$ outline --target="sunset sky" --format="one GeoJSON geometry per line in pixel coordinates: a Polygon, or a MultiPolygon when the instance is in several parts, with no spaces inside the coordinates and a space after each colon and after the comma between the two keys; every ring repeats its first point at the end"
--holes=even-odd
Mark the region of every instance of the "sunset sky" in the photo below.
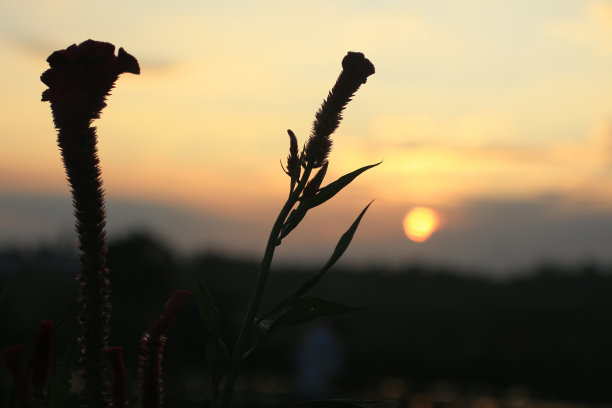
{"type": "Polygon", "coordinates": [[[302,144],[308,136],[314,115],[341,70],[340,61],[348,50],[364,52],[377,69],[346,109],[345,119],[335,134],[327,181],[362,166],[383,160],[382,164],[361,176],[329,204],[313,211],[279,251],[280,259],[313,261],[328,256],[342,233],[370,200],[375,199],[347,254],[347,261],[378,261],[393,264],[416,261],[508,270],[548,260],[563,262],[612,261],[612,1],[562,0],[470,0],[246,2],[172,1],[95,2],[23,0],[0,4],[0,111],[0,243],[49,241],[72,231],[69,194],[55,139],[49,104],[39,100],[45,86],[39,80],[51,52],[91,38],[123,47],[141,62],[141,76],[122,74],[97,125],[111,236],[136,228],[147,228],[182,249],[211,248],[251,255],[260,255],[272,223],[288,192],[288,179],[278,164],[288,153],[287,128],[293,129],[302,144]],[[414,206],[429,206],[440,213],[440,227],[426,242],[416,243],[405,238],[402,221],[407,211],[414,206]]]}

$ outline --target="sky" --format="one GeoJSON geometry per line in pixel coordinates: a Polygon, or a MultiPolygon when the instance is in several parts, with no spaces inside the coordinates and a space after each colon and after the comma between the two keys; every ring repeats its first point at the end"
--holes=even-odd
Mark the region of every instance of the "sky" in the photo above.
{"type": "Polygon", "coordinates": [[[39,100],[45,86],[38,80],[50,52],[90,38],[123,47],[140,61],[141,75],[122,74],[97,125],[111,239],[135,228],[152,231],[182,250],[208,249],[257,256],[262,253],[269,230],[288,193],[288,179],[278,164],[288,153],[287,128],[294,130],[301,144],[307,139],[315,113],[340,72],[340,62],[347,51],[362,51],[377,69],[351,102],[336,133],[327,176],[329,181],[366,164],[384,162],[361,176],[331,202],[312,211],[278,251],[279,260],[314,263],[325,259],[348,226],[370,200],[375,199],[345,257],[348,264],[420,262],[478,268],[500,274],[543,262],[612,262],[612,23],[612,1],[564,0],[528,0],[300,1],[219,2],[201,1],[94,2],[26,0],[0,3],[0,111],[0,244],[22,244],[56,240],[73,232],[69,193],[56,143],[49,105],[39,100]],[[416,206],[428,206],[440,213],[440,228],[425,242],[415,243],[405,237],[401,223],[407,211],[416,206]]]}

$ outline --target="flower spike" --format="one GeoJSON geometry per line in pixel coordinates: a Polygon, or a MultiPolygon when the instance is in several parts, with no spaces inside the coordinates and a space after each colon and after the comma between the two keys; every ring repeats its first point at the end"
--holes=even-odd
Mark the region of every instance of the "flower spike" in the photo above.
{"type": "Polygon", "coordinates": [[[161,362],[166,341],[166,332],[174,321],[178,312],[183,306],[186,301],[191,297],[191,292],[183,290],[178,290],[173,293],[170,298],[164,306],[164,309],[160,317],[152,323],[148,330],[141,339],[141,355],[139,361],[139,379],[141,395],[141,408],[161,408],[163,400],[162,366],[161,362]]]}
{"type": "Polygon", "coordinates": [[[93,120],[99,118],[101,111],[106,105],[105,101],[120,74],[126,72],[138,74],[140,70],[137,60],[121,48],[115,57],[115,47],[110,43],[88,40],[78,45],[74,44],[65,49],[53,52],[47,59],[50,68],[41,75],[41,81],[50,87],[42,93],[42,101],[50,101],[55,125],[58,131],[57,139],[69,183],[71,187],[76,219],[76,226],[79,242],[81,271],[77,278],[79,285],[79,319],[80,327],[79,343],[81,350],[79,361],[80,373],[84,381],[81,403],[89,408],[106,408],[108,383],[107,378],[107,368],[104,362],[104,352],[107,347],[110,316],[110,306],[109,299],[110,287],[106,265],[106,240],[104,198],[98,154],[96,129],[90,126],[93,120]]]}
{"type": "Polygon", "coordinates": [[[367,77],[375,73],[374,65],[361,53],[355,52],[349,52],[342,60],[343,69],[331,91],[316,114],[311,134],[305,146],[305,161],[314,168],[323,166],[331,150],[332,144],[331,135],[337,128],[342,118],[342,112],[348,103],[362,84],[366,83],[367,77]]]}

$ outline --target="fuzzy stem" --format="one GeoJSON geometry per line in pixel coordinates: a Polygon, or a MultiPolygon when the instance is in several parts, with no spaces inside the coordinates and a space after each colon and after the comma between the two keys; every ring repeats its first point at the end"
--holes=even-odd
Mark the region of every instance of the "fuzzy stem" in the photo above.
{"type": "Polygon", "coordinates": [[[237,375],[244,353],[247,339],[256,316],[266,283],[278,239],[284,223],[290,212],[296,203],[307,182],[312,169],[309,165],[305,170],[295,190],[291,192],[286,202],[282,208],[273,226],[269,236],[263,257],[259,265],[257,279],[253,293],[234,348],[232,352],[229,371],[223,392],[222,403],[222,408],[228,408],[230,404],[237,375]]]}
{"type": "Polygon", "coordinates": [[[141,71],[137,60],[120,47],[117,57],[114,53],[115,46],[109,43],[87,40],[78,45],[74,44],[65,49],[53,52],[47,59],[50,68],[41,74],[41,81],[50,88],[42,92],[42,101],[50,101],[55,125],[58,131],[58,143],[72,194],[80,252],[81,272],[78,276],[79,288],[78,302],[80,307],[78,319],[81,327],[79,342],[81,349],[79,361],[81,375],[85,381],[81,404],[88,408],[103,408],[109,404],[107,393],[108,386],[104,353],[107,346],[110,315],[108,271],[106,267],[106,245],[104,198],[96,145],[97,141],[95,128],[90,126],[91,122],[100,117],[101,111],[106,105],[105,101],[119,75],[126,72],[137,74],[141,71]]]}
{"type": "Polygon", "coordinates": [[[78,319],[81,325],[81,333],[79,340],[81,346],[80,369],[85,382],[83,394],[83,404],[89,408],[105,407],[108,387],[107,374],[104,355],[107,346],[110,315],[108,271],[105,266],[106,256],[105,216],[101,174],[97,152],[95,128],[89,127],[86,121],[59,129],[58,140],[67,176],[72,189],[73,204],[75,209],[76,225],[79,241],[81,272],[77,277],[79,284],[79,298],[80,309],[78,319]]]}

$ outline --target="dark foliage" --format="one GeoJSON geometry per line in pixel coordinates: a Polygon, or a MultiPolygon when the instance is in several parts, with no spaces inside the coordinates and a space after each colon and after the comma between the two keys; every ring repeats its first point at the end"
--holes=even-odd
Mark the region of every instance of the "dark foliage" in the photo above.
{"type": "MultiPolygon", "coordinates": [[[[407,379],[418,386],[443,379],[460,385],[483,384],[498,390],[518,383],[528,387],[535,396],[596,402],[611,402],[608,390],[609,374],[612,370],[612,309],[609,298],[612,288],[612,273],[592,265],[562,268],[554,266],[542,267],[523,277],[497,282],[481,277],[468,277],[449,270],[411,266],[392,271],[378,268],[359,272],[338,269],[329,274],[314,293],[325,298],[333,297],[364,310],[338,318],[338,323],[347,345],[348,367],[341,383],[349,391],[368,387],[382,377],[392,375],[407,379]]],[[[135,320],[130,312],[130,291],[115,290],[116,306],[113,321],[113,344],[125,344],[124,355],[128,377],[135,375],[139,337],[159,313],[159,307],[175,287],[195,288],[193,269],[204,278],[218,303],[224,338],[235,336],[254,278],[255,262],[210,254],[205,254],[179,261],[166,246],[152,238],[139,234],[111,244],[109,254],[113,274],[152,270],[174,272],[150,276],[146,289],[136,294],[150,314],[135,320]],[[114,255],[134,251],[140,256],[124,257],[114,255]]],[[[65,272],[46,268],[28,257],[0,307],[0,319],[6,328],[0,336],[0,348],[18,342],[32,349],[34,328],[31,323],[51,317],[58,322],[70,307],[71,301],[61,294],[74,292],[65,272]],[[19,318],[26,313],[20,306],[24,295],[28,297],[31,312],[26,319],[19,318]]],[[[166,350],[167,402],[176,401],[182,389],[180,371],[202,370],[204,332],[195,306],[190,303],[172,329],[172,338],[180,338],[181,342],[170,342],[166,350]]],[[[294,367],[294,353],[299,334],[287,329],[269,340],[245,362],[245,371],[291,373],[294,367]]],[[[275,273],[267,289],[269,299],[262,305],[263,311],[279,302],[282,295],[295,290],[316,271],[286,268],[275,273]]],[[[11,386],[9,377],[1,377],[1,394],[11,386]]],[[[0,285],[4,286],[10,275],[8,267],[0,276],[0,285]]],[[[65,325],[55,333],[61,339],[71,327],[65,325]]],[[[45,259],[54,258],[48,250],[45,259]]]]}

